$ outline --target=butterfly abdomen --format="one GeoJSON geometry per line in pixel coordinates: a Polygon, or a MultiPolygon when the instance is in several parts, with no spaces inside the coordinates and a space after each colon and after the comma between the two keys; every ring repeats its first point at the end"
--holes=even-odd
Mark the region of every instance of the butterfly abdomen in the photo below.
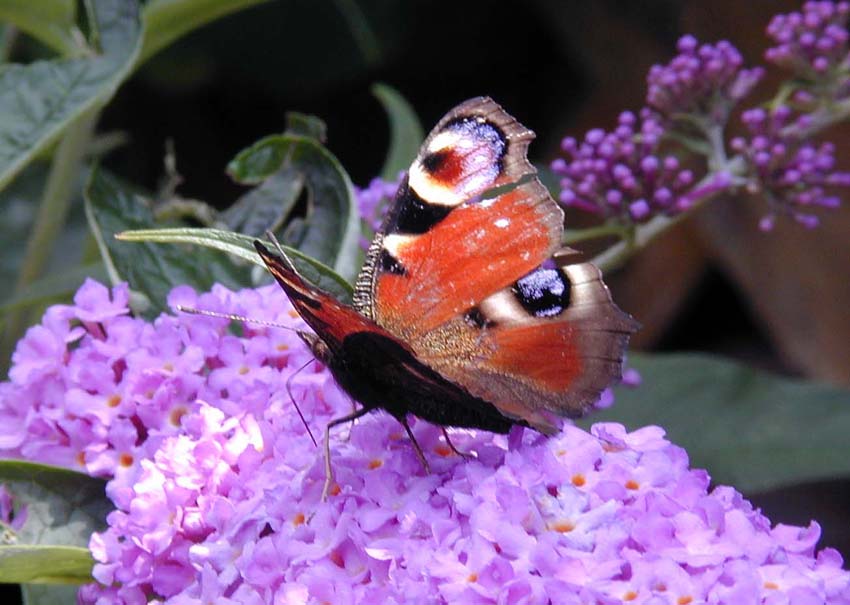
{"type": "Polygon", "coordinates": [[[329,368],[340,386],[366,408],[382,408],[400,419],[408,413],[442,426],[477,428],[504,433],[516,422],[505,417],[490,403],[474,396],[416,359],[410,351],[396,340],[376,332],[364,331],[346,336],[339,350],[329,362],[329,368]]]}

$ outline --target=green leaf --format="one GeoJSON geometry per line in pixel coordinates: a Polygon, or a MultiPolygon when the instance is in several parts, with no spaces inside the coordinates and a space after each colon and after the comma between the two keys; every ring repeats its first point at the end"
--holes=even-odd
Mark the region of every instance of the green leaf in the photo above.
{"type": "Polygon", "coordinates": [[[220,218],[230,230],[236,231],[250,236],[259,237],[267,231],[276,232],[295,207],[304,186],[304,176],[291,167],[284,167],[261,184],[240,197],[238,201],[221,214],[220,218]]]}
{"type": "Polygon", "coordinates": [[[360,251],[359,247],[360,223],[350,179],[335,157],[312,137],[284,134],[266,137],[238,154],[228,165],[227,172],[238,182],[252,184],[261,182],[285,166],[295,169],[304,176],[310,195],[307,214],[301,229],[291,231],[286,243],[329,266],[349,282],[353,282],[359,268],[360,251]]]}
{"type": "Polygon", "coordinates": [[[5,313],[13,309],[38,305],[69,298],[88,277],[104,282],[108,280],[108,276],[102,264],[101,262],[74,267],[64,271],[52,273],[30,284],[11,298],[0,303],[0,313],[5,313]]]}
{"type": "Polygon", "coordinates": [[[299,135],[312,138],[323,144],[327,142],[327,128],[325,122],[316,116],[301,113],[292,111],[286,113],[286,134],[299,135]]]}
{"type": "Polygon", "coordinates": [[[625,424],[632,429],[651,424],[662,426],[672,441],[686,449],[694,467],[706,468],[716,483],[728,484],[748,494],[799,483],[850,475],[850,392],[835,387],[777,377],[739,364],[705,355],[689,354],[665,355],[633,355],[628,360],[643,376],[642,386],[634,389],[618,388],[616,404],[610,409],[596,414],[589,421],[611,420],[625,424]]]}
{"type": "MultiPolygon", "coordinates": [[[[83,208],[82,191],[87,175],[84,170],[75,179],[74,192],[69,217],[62,231],[55,239],[52,252],[47,263],[51,273],[31,284],[12,298],[14,289],[10,287],[0,293],[0,313],[26,305],[28,298],[34,303],[54,298],[71,291],[72,282],[82,283],[84,278],[79,267],[82,257],[81,251],[89,234],[83,208]]],[[[45,162],[35,161],[26,167],[0,194],[0,240],[3,244],[3,253],[0,257],[0,283],[14,284],[19,273],[28,238],[32,232],[39,199],[45,181],[48,177],[48,166],[45,162]]],[[[102,276],[101,270],[97,275],[102,276]]]]}
{"type": "Polygon", "coordinates": [[[92,172],[85,193],[86,214],[112,283],[127,280],[131,287],[147,299],[142,301],[136,300],[136,307],[148,317],[152,317],[165,310],[168,292],[176,285],[185,284],[200,290],[209,290],[215,282],[233,289],[251,285],[249,273],[223,255],[211,250],[185,250],[175,247],[163,247],[146,243],[136,246],[129,246],[115,239],[115,234],[132,229],[153,228],[155,224],[151,210],[145,199],[115,178],[96,168],[92,172]]]}
{"type": "Polygon", "coordinates": [[[100,0],[94,4],[102,54],[91,57],[36,62],[26,65],[9,65],[0,70],[0,188],[4,187],[23,167],[55,141],[71,123],[106,102],[129,73],[140,49],[141,33],[136,2],[131,0],[100,0]]]}
{"type": "Polygon", "coordinates": [[[68,55],[80,48],[75,41],[75,36],[80,35],[75,22],[76,3],[72,0],[3,0],[0,4],[0,21],[6,21],[35,38],[62,55],[68,55]]]}
{"type": "MultiPolygon", "coordinates": [[[[114,508],[105,495],[105,481],[63,468],[15,460],[0,460],[0,484],[5,484],[11,492],[15,509],[26,506],[26,521],[15,537],[16,543],[0,546],[0,582],[83,583],[91,581],[92,558],[87,548],[91,533],[106,529],[106,515],[114,508]]],[[[26,603],[50,603],[49,597],[68,591],[36,590],[26,596],[26,603]]]]}
{"type": "Polygon", "coordinates": [[[364,60],[370,65],[375,65],[380,61],[382,54],[380,41],[363,11],[357,0],[333,0],[336,7],[348,24],[350,32],[364,60]]]}
{"type": "Polygon", "coordinates": [[[76,602],[78,587],[71,585],[45,584],[22,584],[21,589],[24,605],[47,605],[72,604],[76,602]]]}
{"type": "Polygon", "coordinates": [[[230,0],[226,2],[219,0],[150,0],[145,6],[143,12],[145,31],[144,42],[139,62],[143,62],[160,50],[184,35],[214,20],[232,13],[266,1],[267,0],[230,0]]]}
{"type": "Polygon", "coordinates": [[[91,572],[94,561],[88,549],[83,547],[52,545],[0,545],[0,580],[4,583],[67,584],[84,584],[92,581],[91,572]]]}
{"type": "Polygon", "coordinates": [[[105,529],[106,515],[114,508],[105,495],[105,481],[63,468],[16,460],[0,460],[0,483],[7,484],[12,493],[15,504],[22,503],[27,506],[27,518],[22,528],[17,534],[18,544],[33,544],[87,546],[91,533],[105,529]]]}
{"type": "Polygon", "coordinates": [[[400,93],[390,86],[383,84],[374,84],[371,89],[374,96],[380,101],[388,115],[390,122],[390,143],[387,155],[380,175],[384,180],[395,181],[398,177],[399,173],[408,169],[416,156],[424,138],[423,129],[413,108],[400,93]]]}
{"type": "MultiPolygon", "coordinates": [[[[116,237],[122,241],[131,242],[149,242],[194,244],[223,251],[260,266],[266,267],[253,247],[254,237],[215,229],[182,228],[174,229],[140,230],[120,233],[116,237]]],[[[345,303],[350,302],[353,293],[351,285],[327,266],[295,249],[283,246],[299,272],[306,280],[345,303]]]]}

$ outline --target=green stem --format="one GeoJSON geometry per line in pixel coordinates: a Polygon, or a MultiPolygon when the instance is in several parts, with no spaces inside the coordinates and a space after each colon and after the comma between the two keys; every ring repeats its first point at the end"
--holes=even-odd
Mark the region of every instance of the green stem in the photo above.
{"type": "Polygon", "coordinates": [[[709,165],[717,167],[696,184],[691,191],[701,191],[702,196],[691,200],[691,205],[688,211],[674,216],[658,215],[647,222],[623,229],[621,240],[591,260],[604,274],[620,267],[635,253],[643,248],[656,237],[674,225],[698,207],[714,197],[738,188],[746,184],[743,174],[745,170],[742,159],[738,155],[727,159],[724,152],[720,158],[713,156],[709,156],[709,165]],[[726,173],[732,179],[727,187],[716,187],[710,186],[720,172],[726,173]]]}
{"type": "Polygon", "coordinates": [[[70,205],[78,175],[86,151],[87,145],[91,138],[96,117],[93,112],[82,116],[73,124],[68,127],[55,155],[28,243],[25,255],[16,286],[16,291],[29,284],[40,276],[48,260],[56,239],[64,224],[70,205]]]}
{"type": "MultiPolygon", "coordinates": [[[[24,257],[13,294],[18,294],[41,276],[53,250],[57,238],[65,223],[87,147],[92,136],[98,112],[92,111],[82,116],[68,127],[55,153],[39,207],[27,245],[24,257]]],[[[20,310],[7,315],[6,329],[0,347],[0,363],[6,363],[17,340],[25,329],[28,317],[26,310],[20,310]]]]}
{"type": "Polygon", "coordinates": [[[844,121],[850,117],[850,98],[848,98],[831,104],[827,107],[818,110],[810,114],[811,120],[805,128],[801,128],[796,124],[792,124],[784,128],[782,134],[789,137],[796,137],[801,140],[809,138],[815,135],[836,123],[844,121]]]}
{"type": "Polygon", "coordinates": [[[18,38],[18,32],[17,28],[10,24],[0,25],[0,64],[9,62],[9,58],[11,57],[13,48],[18,38]]]}
{"type": "Polygon", "coordinates": [[[618,223],[607,223],[594,227],[583,229],[565,230],[563,240],[563,244],[568,246],[588,240],[609,237],[616,237],[623,240],[630,228],[618,223]]]}
{"type": "Polygon", "coordinates": [[[626,237],[592,259],[592,263],[596,265],[604,274],[622,266],[630,256],[645,246],[658,235],[680,220],[684,213],[675,217],[670,217],[662,215],[657,215],[646,223],[635,226],[629,233],[629,237],[626,237]]]}
{"type": "Polygon", "coordinates": [[[706,137],[710,146],[711,152],[708,159],[709,170],[713,172],[717,172],[725,168],[728,163],[724,139],[723,127],[718,125],[713,125],[705,129],[706,137]]]}

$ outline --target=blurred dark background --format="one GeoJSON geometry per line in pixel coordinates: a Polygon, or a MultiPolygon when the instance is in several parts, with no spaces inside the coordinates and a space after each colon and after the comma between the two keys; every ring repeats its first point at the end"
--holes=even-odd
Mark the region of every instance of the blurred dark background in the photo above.
{"type": "MultiPolygon", "coordinates": [[[[591,127],[610,128],[620,111],[642,106],[647,68],[672,57],[678,36],[690,31],[703,41],[732,40],[750,64],[759,63],[767,41],[763,29],[772,14],[798,8],[798,2],[759,0],[750,3],[659,0],[538,0],[498,3],[488,1],[276,0],[225,18],[183,39],[150,61],[118,94],[103,116],[99,131],[122,130],[130,140],[110,155],[105,165],[126,178],[153,191],[162,177],[165,140],[173,139],[183,183],[179,194],[226,207],[243,191],[223,173],[233,154],[262,136],[283,130],[285,112],[295,110],[318,115],[328,123],[328,145],[361,187],[380,171],[388,138],[387,118],[368,88],[379,80],[397,88],[414,106],[426,130],[449,108],[468,97],[489,94],[539,135],[531,151],[534,160],[549,163],[564,135],[580,136],[591,127]]],[[[698,350],[718,353],[784,374],[850,385],[850,264],[847,252],[850,212],[845,208],[825,218],[823,228],[811,233],[793,224],[781,224],[768,236],[757,231],[756,224],[765,207],[758,199],[733,199],[714,203],[670,232],[609,280],[618,303],[643,323],[636,347],[649,350],[698,350]]],[[[834,546],[850,557],[849,492],[846,482],[833,481],[765,494],[746,494],[776,522],[803,524],[816,517],[825,527],[823,544],[834,546]]],[[[832,133],[840,157],[850,157],[847,128],[832,133]]],[[[772,92],[781,74],[773,73],[753,102],[772,92]]]]}

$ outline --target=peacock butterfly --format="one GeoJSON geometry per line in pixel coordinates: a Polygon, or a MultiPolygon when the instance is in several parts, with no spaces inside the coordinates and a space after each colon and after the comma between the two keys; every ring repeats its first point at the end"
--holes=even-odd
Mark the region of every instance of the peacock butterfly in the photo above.
{"type": "Polygon", "coordinates": [[[614,304],[597,268],[589,263],[569,264],[573,251],[562,247],[564,213],[537,178],[526,151],[534,135],[488,97],[470,99],[447,113],[425,140],[366,255],[366,262],[356,282],[353,306],[346,305],[302,280],[288,259],[255,242],[258,253],[313,333],[299,333],[319,361],[325,364],[341,387],[363,407],[329,423],[325,431],[326,481],[323,498],[327,496],[332,476],[329,452],[330,429],[380,407],[402,422],[425,468],[428,464],[407,423],[407,413],[442,426],[479,428],[504,433],[517,423],[550,435],[558,430],[550,415],[579,416],[593,405],[604,388],[621,377],[624,349],[638,324],[614,304]]]}

